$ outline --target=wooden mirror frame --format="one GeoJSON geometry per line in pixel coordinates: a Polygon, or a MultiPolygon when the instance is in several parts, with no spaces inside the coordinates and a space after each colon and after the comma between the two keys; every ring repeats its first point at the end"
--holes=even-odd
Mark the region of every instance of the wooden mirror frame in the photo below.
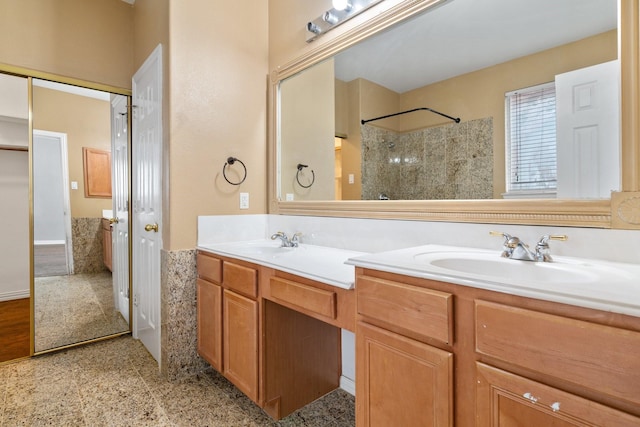
{"type": "Polygon", "coordinates": [[[588,227],[630,229],[640,229],[640,23],[640,9],[638,0],[619,0],[619,55],[621,66],[621,191],[612,193],[611,199],[586,200],[572,199],[496,200],[363,201],[359,200],[337,201],[282,201],[278,199],[277,176],[278,85],[281,81],[313,65],[330,57],[362,40],[427,9],[437,4],[440,0],[405,0],[353,28],[342,33],[293,61],[279,67],[270,74],[269,124],[268,141],[268,181],[269,213],[276,214],[435,221],[588,227]]]}

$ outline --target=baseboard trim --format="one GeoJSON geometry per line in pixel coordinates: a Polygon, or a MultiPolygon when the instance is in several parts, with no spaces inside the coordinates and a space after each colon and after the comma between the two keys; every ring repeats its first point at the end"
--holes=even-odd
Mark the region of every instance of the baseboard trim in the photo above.
{"type": "Polygon", "coordinates": [[[34,246],[54,245],[65,245],[67,241],[63,240],[35,240],[34,242],[34,246]]]}
{"type": "Polygon", "coordinates": [[[30,293],[29,289],[24,289],[26,290],[23,290],[7,292],[0,293],[0,302],[28,298],[30,297],[30,293]]]}
{"type": "Polygon", "coordinates": [[[340,380],[340,388],[354,396],[355,396],[355,381],[351,379],[341,375],[340,380]]]}

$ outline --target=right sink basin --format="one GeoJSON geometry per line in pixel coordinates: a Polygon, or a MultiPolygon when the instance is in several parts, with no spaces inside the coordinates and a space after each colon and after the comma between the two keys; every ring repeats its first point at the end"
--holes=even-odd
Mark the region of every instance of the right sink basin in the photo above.
{"type": "MultiPolygon", "coordinates": [[[[570,262],[566,260],[560,260],[552,262],[537,262],[514,260],[501,257],[495,253],[454,251],[435,251],[415,254],[414,259],[420,263],[426,263],[438,269],[444,269],[453,274],[467,274],[483,276],[490,279],[509,279],[519,281],[523,281],[571,283],[582,283],[598,281],[604,273],[608,276],[614,272],[609,268],[599,267],[593,264],[580,262],[570,262]]],[[[621,270],[618,274],[625,274],[621,270]]]]}
{"type": "Polygon", "coordinates": [[[557,302],[640,316],[640,265],[593,259],[554,256],[552,262],[536,262],[515,260],[500,257],[502,251],[439,245],[420,246],[370,254],[349,259],[348,263],[359,267],[418,277],[557,302]]]}

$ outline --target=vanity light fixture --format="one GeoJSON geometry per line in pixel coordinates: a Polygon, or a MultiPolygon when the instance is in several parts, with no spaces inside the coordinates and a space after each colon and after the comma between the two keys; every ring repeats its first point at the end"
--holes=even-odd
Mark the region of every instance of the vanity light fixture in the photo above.
{"type": "Polygon", "coordinates": [[[314,20],[307,23],[307,28],[308,36],[306,41],[310,42],[314,40],[319,36],[327,32],[375,4],[382,0],[333,0],[332,5],[333,7],[314,20]]]}

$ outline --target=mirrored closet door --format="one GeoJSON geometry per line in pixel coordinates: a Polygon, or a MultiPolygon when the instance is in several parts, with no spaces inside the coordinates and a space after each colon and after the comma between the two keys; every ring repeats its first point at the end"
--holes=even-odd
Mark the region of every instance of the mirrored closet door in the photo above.
{"type": "Polygon", "coordinates": [[[30,300],[29,245],[29,169],[28,82],[27,78],[0,73],[0,268],[0,363],[6,361],[28,356],[30,352],[30,300]]]}
{"type": "Polygon", "coordinates": [[[128,195],[129,185],[127,96],[35,79],[33,79],[33,227],[34,329],[35,353],[129,331],[129,305],[128,195]]]}

